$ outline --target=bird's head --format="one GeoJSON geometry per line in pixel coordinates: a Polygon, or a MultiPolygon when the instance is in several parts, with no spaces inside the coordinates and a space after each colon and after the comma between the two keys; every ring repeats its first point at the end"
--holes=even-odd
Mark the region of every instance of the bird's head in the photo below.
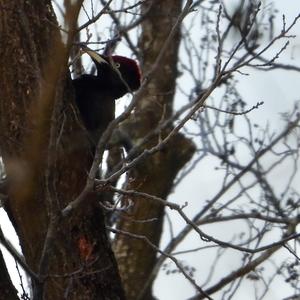
{"type": "Polygon", "coordinates": [[[132,59],[123,56],[115,55],[111,56],[107,56],[101,55],[94,51],[89,49],[84,50],[93,60],[97,68],[97,76],[101,77],[105,80],[109,80],[109,84],[113,82],[115,87],[119,86],[122,90],[122,95],[123,95],[129,92],[135,91],[140,87],[141,83],[141,72],[139,67],[136,61],[132,59]],[[102,77],[106,77],[105,79],[102,77]]]}
{"type": "MultiPolygon", "coordinates": [[[[138,89],[140,87],[141,83],[141,72],[139,67],[136,61],[132,59],[122,56],[115,55],[110,58],[114,61],[113,62],[114,68],[116,68],[120,73],[122,77],[126,82],[131,90],[134,91],[138,89]]],[[[111,60],[108,56],[109,61],[111,60]]]]}

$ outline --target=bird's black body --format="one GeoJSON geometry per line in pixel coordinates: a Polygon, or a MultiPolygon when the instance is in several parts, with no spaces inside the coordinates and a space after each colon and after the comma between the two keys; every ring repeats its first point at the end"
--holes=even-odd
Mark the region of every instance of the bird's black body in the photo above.
{"type": "Polygon", "coordinates": [[[83,75],[76,79],[72,81],[75,88],[75,97],[76,103],[80,112],[82,120],[85,126],[88,131],[94,131],[103,127],[107,127],[107,125],[114,117],[115,107],[114,98],[111,97],[110,92],[107,88],[96,76],[90,75],[83,75]]]}
{"type": "Polygon", "coordinates": [[[93,141],[96,142],[108,125],[114,118],[115,110],[115,100],[121,97],[127,93],[139,89],[141,77],[139,69],[135,61],[126,57],[118,56],[106,57],[97,55],[103,60],[100,62],[96,61],[94,57],[93,60],[97,69],[97,75],[82,74],[79,78],[73,80],[73,84],[75,91],[75,100],[81,115],[82,120],[86,128],[90,134],[93,141]]]}

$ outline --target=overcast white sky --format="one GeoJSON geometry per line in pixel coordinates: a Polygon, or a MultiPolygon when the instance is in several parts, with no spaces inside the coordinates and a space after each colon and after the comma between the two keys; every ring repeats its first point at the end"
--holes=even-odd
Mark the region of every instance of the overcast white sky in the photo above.
{"type": "MultiPolygon", "coordinates": [[[[299,88],[300,80],[300,74],[292,71],[288,71],[260,72],[247,69],[248,77],[238,75],[239,81],[240,91],[247,101],[248,106],[254,105],[259,101],[264,101],[264,105],[259,109],[252,112],[250,117],[262,124],[269,121],[272,128],[279,131],[283,125],[281,119],[280,112],[291,110],[296,100],[300,100],[299,88]]],[[[213,170],[214,166],[209,163],[202,164],[176,189],[176,193],[170,196],[169,200],[177,203],[184,204],[187,200],[189,204],[185,211],[190,213],[190,218],[199,208],[205,199],[209,199],[214,194],[216,186],[219,186],[221,178],[213,170]]],[[[162,270],[155,284],[155,293],[160,300],[180,300],[185,299],[195,294],[193,287],[179,274],[166,275],[162,270]]],[[[201,252],[202,257],[192,254],[177,257],[197,269],[195,279],[202,278],[202,273],[206,274],[210,263],[213,258],[207,249],[207,252],[201,252]]],[[[287,24],[291,23],[296,16],[300,13],[300,1],[291,0],[283,1],[272,1],[277,7],[281,14],[285,14],[286,18],[287,24]]],[[[289,49],[280,58],[277,62],[288,63],[300,66],[300,35],[292,40],[289,49]]],[[[292,290],[286,290],[286,286],[280,279],[276,283],[276,290],[273,290],[263,299],[268,300],[279,300],[292,295],[292,290]]],[[[237,253],[230,252],[225,263],[219,267],[225,275],[229,273],[239,266],[241,256],[237,253]]],[[[252,282],[246,280],[242,288],[232,299],[236,300],[245,299],[255,299],[252,282]]],[[[208,232],[217,236],[224,240],[231,237],[222,223],[217,226],[213,226],[208,232]]],[[[196,234],[192,234],[184,243],[180,249],[186,249],[193,248],[203,245],[196,234]]],[[[274,174],[274,185],[281,185],[283,169],[274,174]]],[[[173,217],[176,221],[175,230],[179,231],[184,224],[180,218],[173,217]]],[[[276,255],[277,259],[286,258],[290,256],[285,249],[276,255]]],[[[299,22],[291,32],[296,35],[300,33],[300,24],[299,22]]],[[[277,32],[280,32],[282,23],[280,19],[275,24],[277,32]]],[[[212,295],[215,300],[221,299],[220,293],[212,295]]],[[[225,5],[238,1],[224,0],[225,5]]],[[[257,286],[263,287],[263,282],[257,282],[257,286]]],[[[243,226],[240,224],[233,224],[230,226],[243,226]]],[[[278,52],[279,46],[273,50],[278,52]]],[[[164,237],[166,238],[167,232],[164,237]]]]}

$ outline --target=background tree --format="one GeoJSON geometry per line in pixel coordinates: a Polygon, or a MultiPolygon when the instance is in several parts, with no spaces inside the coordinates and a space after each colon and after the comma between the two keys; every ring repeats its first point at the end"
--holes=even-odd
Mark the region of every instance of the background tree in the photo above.
{"type": "MultiPolygon", "coordinates": [[[[283,16],[281,29],[276,32],[274,24],[278,21],[275,8],[269,2],[241,1],[235,8],[216,1],[111,1],[91,1],[75,1],[54,2],[61,23],[58,27],[50,1],[7,3],[0,2],[1,14],[0,79],[1,152],[7,176],[2,181],[1,188],[3,205],[18,235],[24,256],[20,256],[1,231],[0,241],[22,267],[32,282],[32,292],[24,291],[22,297],[36,299],[126,299],[149,299],[153,299],[152,285],[161,270],[168,274],[182,273],[193,288],[185,298],[195,294],[191,299],[238,299],[249,281],[253,282],[254,298],[261,299],[271,293],[271,287],[284,277],[287,292],[298,294],[298,277],[297,234],[299,197],[296,184],[299,149],[299,114],[297,104],[283,115],[282,128],[276,131],[251,117],[257,111],[264,112],[263,102],[246,103],[249,99],[242,96],[244,77],[254,72],[274,70],[299,71],[297,66],[278,62],[287,47],[299,17],[287,21],[283,16]],[[68,61],[74,77],[82,71],[79,41],[110,55],[115,52],[138,59],[143,73],[143,84],[123,111],[109,126],[99,141],[94,159],[90,155],[90,145],[73,100],[73,92],[68,69],[68,61]],[[198,202],[192,203],[188,193],[176,203],[169,196],[191,179],[200,168],[199,183],[213,176],[215,185],[198,186],[198,202]],[[285,175],[277,183],[273,175],[283,170],[285,175]],[[164,219],[166,227],[164,242],[160,244],[164,219]],[[191,255],[202,267],[188,262],[191,255]],[[229,271],[226,261],[235,261],[229,271]]],[[[18,299],[8,274],[2,257],[0,282],[1,294],[18,299]]]]}

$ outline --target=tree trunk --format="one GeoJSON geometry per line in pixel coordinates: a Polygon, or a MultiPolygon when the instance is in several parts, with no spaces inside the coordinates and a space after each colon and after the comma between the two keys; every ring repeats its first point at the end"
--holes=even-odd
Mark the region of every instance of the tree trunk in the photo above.
{"type": "Polygon", "coordinates": [[[87,195],[85,205],[67,218],[61,218],[60,211],[81,192],[86,183],[87,171],[91,163],[91,156],[87,138],[71,101],[73,96],[67,69],[67,61],[69,50],[74,33],[71,29],[75,26],[81,2],[68,1],[66,23],[70,32],[67,45],[63,44],[53,11],[50,0],[27,1],[23,0],[0,1],[0,34],[1,38],[0,53],[0,118],[1,126],[0,139],[1,149],[9,181],[9,198],[7,210],[17,232],[26,261],[30,269],[36,273],[36,278],[32,278],[34,286],[34,299],[117,299],[125,299],[120,280],[116,262],[106,235],[103,214],[92,193],[87,195]]]}
{"type": "MultiPolygon", "coordinates": [[[[160,124],[164,120],[169,118],[172,114],[176,80],[178,73],[177,68],[178,52],[180,40],[180,32],[178,31],[169,46],[164,56],[163,62],[156,71],[153,79],[139,101],[135,112],[130,121],[125,123],[124,126],[134,141],[138,141],[160,124]]],[[[171,191],[174,179],[183,166],[191,159],[195,149],[193,143],[178,132],[165,148],[140,164],[130,172],[127,188],[143,192],[166,199],[171,191]]],[[[116,254],[120,271],[127,297],[132,300],[141,299],[152,299],[151,284],[146,287],[145,285],[156,261],[157,252],[144,242],[124,235],[118,235],[114,245],[114,250],[116,254]]],[[[151,69],[181,10],[181,0],[170,0],[162,1],[156,0],[153,4],[151,9],[142,25],[142,34],[139,42],[142,59],[142,70],[144,75],[151,69]]],[[[129,216],[120,219],[118,228],[125,231],[147,237],[153,244],[158,245],[161,237],[164,211],[164,207],[148,199],[134,198],[134,207],[129,216]],[[137,222],[141,220],[153,220],[148,222],[137,222]]],[[[160,136],[157,136],[144,147],[148,148],[155,145],[172,129],[172,125],[166,130],[162,131],[160,136]]],[[[143,9],[147,11],[147,4],[143,4],[143,9]]]]}

